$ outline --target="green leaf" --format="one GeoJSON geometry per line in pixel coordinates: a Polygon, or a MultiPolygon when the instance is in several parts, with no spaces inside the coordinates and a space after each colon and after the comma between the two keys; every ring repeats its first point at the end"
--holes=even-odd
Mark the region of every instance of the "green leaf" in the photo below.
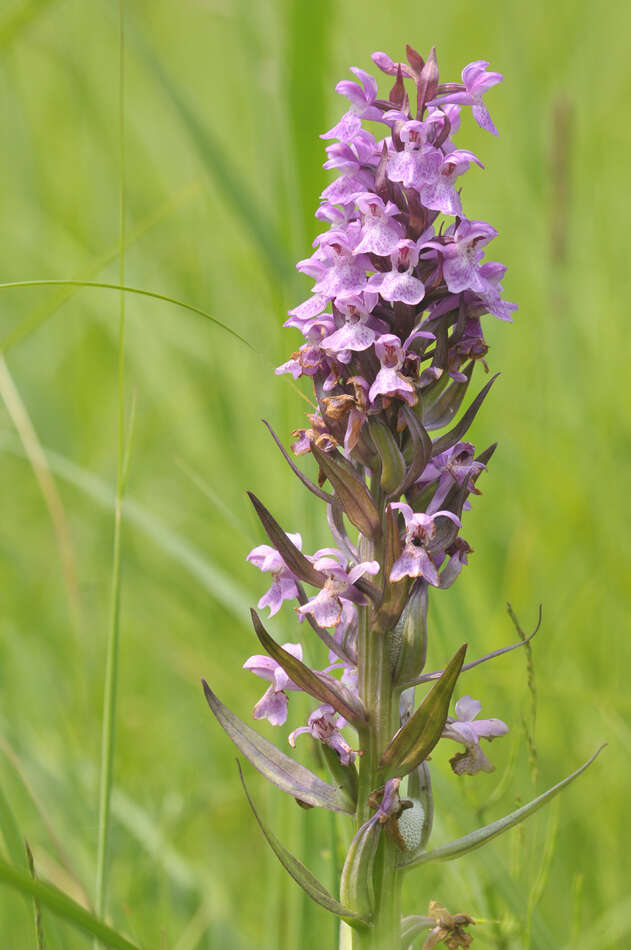
{"type": "Polygon", "coordinates": [[[325,575],[314,568],[312,564],[293,543],[268,510],[252,492],[248,491],[248,495],[268,537],[274,548],[278,551],[288,568],[299,578],[305,582],[319,588],[323,587],[326,579],[325,575]]]}
{"type": "Polygon", "coordinates": [[[436,399],[427,406],[423,402],[423,424],[428,431],[442,428],[451,422],[461,405],[470,383],[475,363],[471,361],[464,369],[464,375],[468,378],[463,382],[453,381],[438,395],[436,399]]]}
{"type": "Polygon", "coordinates": [[[405,420],[411,437],[412,451],[411,461],[405,477],[397,493],[399,494],[411,486],[420,476],[424,470],[432,454],[432,442],[424,426],[419,420],[416,414],[407,406],[403,406],[401,412],[405,420]]]}
{"type": "Polygon", "coordinates": [[[402,867],[406,869],[433,861],[441,861],[452,860],[475,850],[491,840],[519,824],[546,804],[587,769],[607,744],[604,744],[578,769],[560,782],[530,802],[511,813],[507,816],[463,837],[441,847],[423,853],[406,862],[405,855],[401,855],[399,860],[402,867]]]}
{"type": "Polygon", "coordinates": [[[110,950],[139,950],[138,945],[132,942],[95,917],[94,915],[53,885],[31,877],[27,871],[19,869],[0,859],[0,883],[16,890],[28,897],[32,897],[58,917],[90,936],[95,937],[110,950]]]}
{"type": "Polygon", "coordinates": [[[338,902],[304,864],[286,849],[263,823],[256,809],[248,791],[243,775],[240,764],[237,763],[242,784],[249,804],[255,818],[265,838],[278,859],[285,869],[311,899],[330,912],[350,922],[361,921],[368,924],[363,918],[338,902]]]}
{"type": "Polygon", "coordinates": [[[296,685],[315,698],[334,707],[349,723],[366,722],[366,713],[362,703],[348,688],[332,677],[312,670],[274,641],[265,628],[255,610],[250,610],[253,625],[257,636],[264,649],[285,671],[296,685]]]}
{"type": "Polygon", "coordinates": [[[427,758],[439,739],[447,717],[452,694],[462,666],[467,647],[465,643],[456,653],[437,682],[408,721],[403,725],[381,757],[378,768],[386,770],[386,776],[405,775],[421,762],[427,758]]]}
{"type": "Polygon", "coordinates": [[[330,810],[353,814],[355,805],[341,790],[323,781],[306,768],[286,755],[244,723],[226,707],[212,691],[206,682],[202,680],[205,697],[210,708],[221,726],[240,751],[262,775],[282,790],[305,803],[330,810]]]}
{"type": "Polygon", "coordinates": [[[322,451],[312,442],[311,451],[322,471],[329,480],[350,522],[367,538],[373,538],[380,533],[380,519],[379,514],[369,490],[365,482],[343,458],[338,452],[326,453],[322,451]]]}
{"type": "Polygon", "coordinates": [[[401,554],[402,550],[397,512],[387,505],[385,515],[385,534],[383,574],[383,596],[373,620],[372,629],[377,632],[384,634],[390,631],[395,627],[407,600],[410,583],[410,579],[406,577],[396,582],[389,582],[390,573],[394,564],[401,554]]]}
{"type": "MultiPolygon", "coordinates": [[[[7,798],[2,787],[0,785],[0,826],[8,854],[13,864],[25,871],[29,870],[26,847],[26,843],[20,832],[19,827],[7,798]]],[[[31,902],[26,898],[28,905],[31,902]]]]}
{"type": "Polygon", "coordinates": [[[433,442],[432,451],[432,457],[434,457],[457,443],[466,433],[473,421],[482,403],[499,374],[495,374],[476,397],[453,429],[433,442]]]}
{"type": "Polygon", "coordinates": [[[1,786],[0,787],[0,826],[7,850],[9,856],[14,865],[28,869],[25,847],[25,842],[20,833],[19,828],[8,801],[1,786]]]}

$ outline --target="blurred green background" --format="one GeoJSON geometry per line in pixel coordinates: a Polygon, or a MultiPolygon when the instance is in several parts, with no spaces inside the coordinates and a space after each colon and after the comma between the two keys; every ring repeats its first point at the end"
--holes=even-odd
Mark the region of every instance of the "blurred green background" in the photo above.
{"type": "MultiPolygon", "coordinates": [[[[136,392],[137,414],[123,532],[121,644],[109,907],[112,922],[150,949],[205,950],[334,946],[334,921],[309,902],[276,864],[246,808],[230,745],[205,707],[199,684],[202,674],[246,721],[261,684],[239,668],[256,646],[246,615],[266,585],[244,556],[262,537],[244,493],[253,488],[289,530],[301,530],[309,552],[328,542],[319,505],[300,488],[259,421],[264,415],[286,441],[308,408],[294,387],[271,371],[299,343],[296,331],[280,330],[286,309],[303,299],[311,285],[292,270],[320,228],[312,216],[326,179],[320,135],[344,108],[333,87],[352,64],[367,68],[375,48],[401,59],[406,41],[425,52],[435,43],[443,79],[457,79],[466,62],[485,57],[506,79],[487,99],[501,137],[493,139],[465,116],[458,142],[478,153],[487,170],[466,176],[467,213],[490,220],[500,231],[492,256],[507,263],[506,296],[521,307],[512,327],[486,317],[490,367],[503,373],[471,432],[478,446],[501,443],[465,526],[476,553],[455,589],[432,598],[432,669],[467,638],[473,656],[514,640],[506,600],[530,629],[542,601],[545,623],[533,644],[536,732],[524,650],[469,673],[465,688],[512,728],[491,750],[497,772],[458,780],[448,769],[449,749],[435,754],[436,844],[503,815],[573,770],[605,739],[610,745],[592,769],[553,805],[507,836],[459,862],[417,870],[408,879],[405,910],[423,914],[430,898],[488,921],[474,928],[479,947],[601,950],[631,945],[631,908],[628,828],[631,744],[629,678],[629,438],[628,223],[631,206],[626,179],[631,93],[628,4],[494,0],[485,4],[307,0],[130,0],[126,4],[126,283],[172,296],[207,310],[250,340],[254,351],[194,314],[148,298],[127,297],[126,414],[136,392]]],[[[0,783],[41,874],[80,900],[94,893],[101,714],[112,553],[112,501],[116,475],[118,295],[107,290],[46,288],[1,290],[0,331],[9,376],[2,370],[1,465],[0,783]],[[20,398],[45,450],[64,507],[56,528],[13,421],[20,398]],[[64,572],[58,538],[66,529],[72,547],[64,572]]],[[[118,281],[118,3],[93,0],[4,0],[0,14],[2,280],[71,278],[118,281]]],[[[335,828],[327,815],[300,810],[247,768],[252,793],[281,839],[333,887],[335,828]]],[[[35,947],[30,910],[20,897],[0,889],[0,946],[35,947]]],[[[43,916],[50,947],[82,948],[89,940],[43,916]]],[[[297,701],[288,728],[261,730],[283,742],[309,711],[297,701]]],[[[297,638],[288,610],[269,627],[283,640],[297,638]]]]}

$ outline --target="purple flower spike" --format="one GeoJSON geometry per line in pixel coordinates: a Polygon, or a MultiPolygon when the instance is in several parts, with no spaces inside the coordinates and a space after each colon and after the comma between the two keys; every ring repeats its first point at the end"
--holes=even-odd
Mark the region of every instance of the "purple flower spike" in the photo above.
{"type": "MultiPolygon", "coordinates": [[[[269,617],[274,616],[280,608],[283,601],[295,598],[298,594],[296,583],[297,579],[288,568],[277,550],[268,545],[259,545],[252,550],[246,559],[263,572],[270,572],[273,576],[272,588],[258,601],[259,610],[269,605],[270,610],[269,617]]],[[[298,549],[302,550],[302,539],[299,533],[288,533],[288,537],[298,549]]]]}
{"type": "Polygon", "coordinates": [[[481,98],[488,89],[502,81],[503,77],[500,73],[487,71],[489,61],[475,61],[466,66],[462,72],[463,83],[466,91],[457,91],[432,101],[431,105],[441,106],[446,103],[454,103],[462,105],[471,105],[473,116],[479,126],[495,135],[499,134],[492,121],[488,111],[481,98]]]}
{"type": "Polygon", "coordinates": [[[490,741],[495,738],[504,735],[508,732],[508,726],[500,719],[475,720],[481,709],[481,703],[467,695],[461,698],[455,705],[456,718],[448,717],[441,736],[461,743],[465,746],[466,752],[458,754],[451,759],[452,768],[456,774],[474,774],[479,771],[491,772],[495,769],[480,747],[479,739],[484,738],[490,741]]]}
{"type": "MultiPolygon", "coordinates": [[[[295,684],[276,661],[265,655],[254,655],[243,664],[243,668],[268,681],[272,684],[255,706],[253,710],[253,719],[266,719],[273,725],[283,725],[287,719],[288,699],[285,690],[301,691],[299,687],[295,684]]],[[[302,660],[302,646],[298,643],[284,643],[283,648],[297,659],[302,660]]]]}
{"type": "Polygon", "coordinates": [[[439,586],[440,581],[438,571],[427,550],[427,545],[435,537],[436,531],[435,520],[439,517],[447,517],[460,527],[461,522],[457,516],[451,512],[443,510],[437,511],[431,515],[423,513],[414,513],[412,509],[406,502],[391,503],[391,508],[400,510],[404,516],[406,527],[405,547],[402,554],[393,565],[390,575],[390,581],[395,582],[406,576],[413,577],[424,577],[432,586],[439,586]]]}
{"type": "Polygon", "coordinates": [[[347,766],[351,764],[357,753],[352,749],[340,732],[340,725],[344,724],[332,706],[328,704],[324,704],[313,711],[309,717],[307,726],[299,727],[290,734],[288,740],[291,746],[295,748],[295,740],[299,735],[309,733],[314,738],[331,747],[338,754],[341,764],[347,766]]]}

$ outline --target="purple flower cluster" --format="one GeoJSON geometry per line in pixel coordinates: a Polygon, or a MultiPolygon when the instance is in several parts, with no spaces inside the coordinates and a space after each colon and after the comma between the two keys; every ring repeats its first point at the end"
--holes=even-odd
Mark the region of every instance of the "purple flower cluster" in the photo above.
{"type": "MultiPolygon", "coordinates": [[[[481,96],[503,78],[480,60],[464,68],[461,83],[440,83],[434,51],[425,63],[417,55],[405,63],[395,63],[384,53],[372,54],[377,67],[396,79],[387,99],[379,99],[376,78],[358,68],[350,69],[360,82],[340,81],[336,90],[349,101],[348,111],[322,138],[332,141],[324,167],[338,174],[324,190],[316,216],[329,227],[314,240],[314,253],[296,266],[315,281],[309,298],[291,310],[285,325],[300,330],[306,342],[276,372],[311,377],[319,404],[308,427],[295,431],[294,454],[313,452],[338,453],[360,471],[374,470],[377,455],[370,422],[380,420],[398,437],[401,451],[413,440],[409,410],[426,429],[440,428],[454,415],[477,360],[483,363],[487,348],[480,319],[486,312],[508,321],[516,306],[501,299],[504,265],[484,259],[486,247],[498,232],[486,222],[465,217],[460,191],[461,178],[473,165],[484,166],[472,152],[455,146],[462,106],[471,106],[474,118],[482,128],[497,134],[481,96]],[[363,126],[364,121],[387,128],[381,139],[363,126]],[[417,95],[411,100],[405,84],[411,79],[417,95]]],[[[391,565],[385,583],[395,585],[417,579],[433,587],[447,588],[457,577],[472,548],[458,535],[462,514],[489,455],[476,458],[472,443],[453,439],[440,452],[435,442],[413,480],[386,498],[386,510],[399,521],[400,554],[391,565]]],[[[284,600],[295,601],[299,620],[308,619],[317,630],[333,630],[334,640],[346,648],[330,653],[331,667],[318,675],[342,671],[341,683],[356,695],[356,660],[351,639],[357,627],[357,607],[370,603],[359,580],[382,572],[379,561],[361,561],[345,537],[344,551],[330,547],[305,558],[313,566],[319,590],[310,599],[278,550],[265,544],[254,549],[247,559],[274,578],[271,588],[258,603],[275,615],[284,600]]],[[[298,688],[275,660],[255,655],[244,666],[272,684],[256,706],[254,715],[279,725],[287,719],[287,692],[298,688]]],[[[456,706],[456,718],[447,722],[443,736],[462,742],[467,751],[452,761],[456,772],[490,768],[474,734],[492,738],[484,723],[471,723],[467,715],[476,703],[467,697],[456,706]]],[[[347,722],[326,703],[313,712],[307,725],[292,732],[290,742],[305,731],[335,750],[344,765],[356,755],[339,731],[347,722]]],[[[285,649],[302,659],[300,644],[285,644],[285,649]]],[[[287,537],[301,551],[302,537],[290,533],[287,537]]],[[[494,736],[507,730],[503,723],[498,722],[494,736]]]]}
{"type": "Polygon", "coordinates": [[[297,268],[315,279],[311,297],[290,311],[286,325],[300,329],[306,341],[276,372],[312,377],[318,395],[347,396],[345,419],[319,416],[312,431],[330,447],[340,443],[348,454],[357,444],[358,433],[369,414],[382,412],[394,401],[413,406],[443,373],[462,382],[461,366],[468,360],[482,359],[487,350],[479,318],[486,312],[508,321],[516,306],[501,299],[503,264],[483,260],[486,246],[498,233],[489,223],[465,217],[460,194],[460,177],[479,160],[470,150],[457,148],[451,138],[459,129],[461,106],[471,105],[475,119],[482,127],[497,134],[481,96],[503,77],[487,70],[487,62],[475,62],[464,68],[461,83],[441,83],[433,54],[418,73],[407,64],[395,64],[382,52],[372,55],[380,70],[397,77],[388,99],[379,99],[375,78],[358,68],[351,69],[363,85],[350,81],[339,82],[336,90],[348,100],[351,108],[323,138],[340,140],[328,146],[325,168],[337,171],[337,178],[324,189],[316,216],[330,227],[314,240],[315,252],[297,268]],[[418,89],[416,109],[412,109],[402,77],[413,78],[418,89]],[[386,126],[388,134],[380,139],[363,127],[363,120],[386,126]],[[435,359],[442,335],[451,330],[444,356],[435,359]]]}

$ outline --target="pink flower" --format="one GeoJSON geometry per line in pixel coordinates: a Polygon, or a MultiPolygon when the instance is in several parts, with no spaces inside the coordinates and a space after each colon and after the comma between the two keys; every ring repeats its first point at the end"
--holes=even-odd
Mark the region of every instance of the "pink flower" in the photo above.
{"type": "Polygon", "coordinates": [[[356,753],[341,734],[340,727],[343,722],[330,704],[324,704],[313,711],[309,717],[307,726],[299,727],[289,735],[288,740],[291,746],[295,748],[295,740],[299,735],[308,733],[318,740],[334,749],[338,755],[342,765],[351,765],[356,753]]]}
{"type": "Polygon", "coordinates": [[[455,705],[456,718],[448,717],[441,736],[462,743],[467,752],[459,753],[450,760],[455,774],[474,774],[479,771],[493,772],[494,767],[486,757],[479,744],[480,737],[490,741],[495,738],[504,735],[508,732],[508,726],[500,719],[475,720],[481,709],[481,703],[467,695],[458,700],[455,705]]]}
{"type": "Polygon", "coordinates": [[[404,502],[392,503],[390,508],[400,510],[404,516],[406,527],[405,546],[403,552],[393,565],[390,575],[390,581],[395,582],[406,576],[413,577],[424,577],[432,586],[439,586],[440,581],[437,569],[427,549],[436,534],[435,520],[440,517],[445,517],[453,521],[459,527],[461,523],[457,516],[451,512],[445,510],[437,511],[431,515],[423,513],[414,513],[411,507],[404,502]]]}
{"type": "MultiPolygon", "coordinates": [[[[276,661],[265,655],[253,655],[244,663],[243,668],[268,681],[272,684],[253,708],[253,718],[258,719],[266,719],[273,725],[283,725],[287,719],[288,699],[285,690],[301,691],[276,661]]],[[[285,643],[282,648],[298,659],[302,661],[302,646],[298,643],[285,643]]]]}
{"type": "Polygon", "coordinates": [[[373,76],[358,67],[349,68],[361,81],[363,88],[355,82],[348,80],[339,81],[335,90],[350,101],[350,108],[336,125],[327,132],[323,133],[320,137],[324,139],[337,138],[346,142],[353,140],[362,127],[361,119],[380,121],[382,113],[374,104],[377,96],[377,83],[373,76]]]}
{"type": "Polygon", "coordinates": [[[381,568],[377,561],[360,562],[348,572],[342,567],[343,555],[334,549],[324,549],[313,556],[314,567],[326,575],[326,580],[322,590],[297,610],[300,615],[311,613],[318,624],[324,628],[337,626],[343,618],[343,601],[365,602],[364,595],[354,586],[354,582],[366,573],[376,575],[381,568]]]}
{"type": "Polygon", "coordinates": [[[489,61],[476,61],[467,65],[462,72],[462,79],[465,86],[432,101],[430,105],[441,107],[447,103],[454,103],[462,105],[471,105],[473,116],[479,126],[495,135],[499,134],[481,97],[493,86],[501,82],[503,78],[502,74],[488,71],[489,61]]]}
{"type": "MultiPolygon", "coordinates": [[[[299,593],[296,585],[297,579],[289,569],[276,549],[268,545],[259,545],[250,552],[246,559],[263,572],[270,572],[273,578],[273,582],[271,587],[258,602],[258,608],[262,609],[266,606],[270,607],[269,617],[274,616],[280,608],[283,601],[295,598],[299,593]]],[[[288,537],[298,549],[302,550],[302,539],[299,533],[288,533],[288,537]]]]}

